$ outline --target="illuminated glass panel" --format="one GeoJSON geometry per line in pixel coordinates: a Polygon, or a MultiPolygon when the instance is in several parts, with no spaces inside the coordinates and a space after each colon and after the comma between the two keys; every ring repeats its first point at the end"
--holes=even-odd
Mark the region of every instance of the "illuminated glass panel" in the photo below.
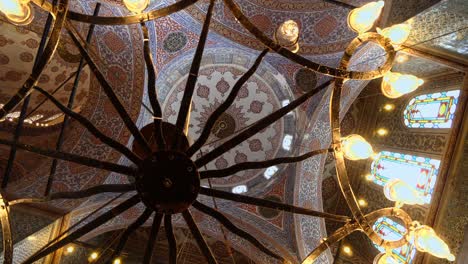
{"type": "Polygon", "coordinates": [[[404,121],[406,126],[410,128],[450,128],[453,120],[455,111],[458,103],[458,99],[460,92],[459,90],[455,90],[451,91],[447,91],[421,95],[417,96],[410,101],[404,112],[404,121]]]}
{"type": "Polygon", "coordinates": [[[379,185],[383,186],[390,180],[396,178],[403,180],[418,191],[424,198],[425,203],[430,203],[440,164],[440,160],[409,155],[385,151],[381,151],[377,156],[371,166],[371,173],[373,177],[373,182],[379,185]]]}
{"type": "MultiPolygon", "coordinates": [[[[406,228],[402,225],[395,221],[389,218],[385,217],[381,217],[374,223],[373,228],[380,236],[386,240],[391,241],[396,241],[402,238],[406,232],[406,228]]],[[[416,251],[415,247],[411,244],[408,243],[399,248],[396,248],[392,250],[395,262],[399,264],[406,264],[411,262],[415,255],[416,251]]],[[[386,252],[384,248],[374,244],[377,249],[382,252],[386,252]]]]}

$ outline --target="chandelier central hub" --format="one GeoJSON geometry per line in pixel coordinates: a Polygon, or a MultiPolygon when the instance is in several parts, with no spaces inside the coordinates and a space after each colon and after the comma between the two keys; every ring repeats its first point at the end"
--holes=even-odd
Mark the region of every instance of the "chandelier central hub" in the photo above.
{"type": "Polygon", "coordinates": [[[135,183],[137,190],[144,204],[149,208],[157,212],[168,214],[180,213],[186,210],[197,198],[200,188],[200,181],[199,174],[193,161],[183,153],[175,151],[157,151],[150,157],[145,160],[141,168],[140,178],[135,183]]]}

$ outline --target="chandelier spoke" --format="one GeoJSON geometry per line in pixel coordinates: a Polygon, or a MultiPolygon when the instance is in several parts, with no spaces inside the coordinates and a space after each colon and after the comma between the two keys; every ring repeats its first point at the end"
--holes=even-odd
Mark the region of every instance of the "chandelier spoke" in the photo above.
{"type": "Polygon", "coordinates": [[[33,88],[38,91],[51,101],[55,105],[65,114],[71,117],[76,120],[85,127],[87,128],[87,130],[97,138],[107,145],[113,148],[121,153],[134,163],[138,165],[142,161],[138,157],[125,146],[119,142],[105,135],[96,128],[90,121],[80,114],[73,111],[61,103],[54,97],[49,93],[41,88],[37,86],[33,88]]]}
{"type": "Polygon", "coordinates": [[[287,157],[277,158],[269,160],[256,162],[247,162],[239,163],[224,169],[200,171],[200,179],[215,178],[220,178],[229,176],[241,171],[253,169],[258,169],[267,168],[271,166],[282,164],[293,163],[299,162],[314,156],[316,155],[328,153],[332,149],[320,149],[322,150],[317,150],[309,152],[300,156],[294,157],[287,157]]]}
{"type": "Polygon", "coordinates": [[[95,219],[86,224],[75,231],[67,235],[63,239],[57,240],[53,243],[45,245],[44,247],[26,260],[23,264],[31,264],[40,259],[68,244],[88,233],[122,213],[140,202],[140,198],[136,195],[135,195],[114,208],[99,216],[95,219]]]}
{"type": "Polygon", "coordinates": [[[288,113],[293,110],[313,96],[328,87],[331,82],[332,81],[328,81],[323,84],[317,87],[311,91],[301,96],[289,104],[281,108],[269,115],[261,119],[256,123],[247,129],[222,144],[207,154],[203,156],[195,161],[197,168],[199,168],[205,165],[216,158],[227,152],[231,149],[275,122],[288,113]]]}
{"type": "Polygon", "coordinates": [[[179,111],[177,118],[176,125],[177,129],[185,132],[188,128],[192,99],[192,98],[196,83],[198,79],[198,75],[203,54],[207,37],[208,36],[209,28],[214,7],[215,0],[210,0],[210,3],[200,36],[199,40],[190,70],[188,78],[179,111]]]}
{"type": "Polygon", "coordinates": [[[182,214],[187,224],[201,251],[204,256],[209,264],[217,264],[217,262],[212,252],[208,246],[203,236],[193,218],[189,210],[185,210],[182,214]]]}
{"type": "Polygon", "coordinates": [[[199,202],[195,201],[193,205],[196,209],[204,213],[213,217],[218,220],[221,224],[233,233],[242,238],[248,241],[257,248],[266,254],[274,258],[284,261],[284,258],[274,253],[260,242],[255,237],[239,228],[230,221],[225,215],[218,211],[199,202]]]}
{"type": "Polygon", "coordinates": [[[154,217],[152,226],[151,228],[149,240],[146,247],[142,264],[148,264],[152,263],[152,258],[154,247],[155,249],[156,240],[161,224],[163,216],[162,214],[156,213],[154,217]]]}
{"type": "Polygon", "coordinates": [[[224,103],[219,106],[210,116],[207,121],[201,134],[194,144],[187,150],[187,155],[191,157],[196,152],[205,144],[210,134],[213,127],[220,116],[229,108],[236,98],[238,93],[242,87],[256,71],[266,54],[268,53],[269,49],[265,49],[258,57],[250,69],[236,82],[227,98],[224,103]]]}
{"type": "Polygon", "coordinates": [[[120,237],[119,242],[106,262],[107,264],[111,264],[113,259],[119,256],[129,238],[129,236],[133,233],[141,226],[146,222],[153,212],[153,211],[149,209],[145,209],[145,211],[130,225],[125,230],[120,237]]]}
{"type": "Polygon", "coordinates": [[[162,127],[162,112],[160,104],[158,100],[157,92],[156,87],[156,75],[152,56],[150,46],[150,42],[148,29],[145,24],[146,23],[141,23],[144,41],[144,57],[146,65],[148,76],[147,89],[149,100],[153,110],[154,126],[154,133],[157,144],[159,149],[165,149],[166,144],[164,138],[162,127]]]}
{"type": "Polygon", "coordinates": [[[25,144],[17,143],[4,139],[0,139],[0,144],[11,146],[34,153],[44,156],[62,160],[68,161],[87,166],[91,167],[105,170],[135,177],[137,173],[136,169],[129,167],[113,163],[98,160],[78,155],[55,150],[43,149],[33,146],[25,144]]]}
{"type": "Polygon", "coordinates": [[[44,50],[41,55],[41,58],[34,67],[31,74],[20,89],[0,110],[0,119],[2,119],[18,105],[22,102],[25,97],[30,94],[31,90],[38,82],[40,76],[45,68],[51,60],[59,43],[61,35],[61,31],[63,27],[66,20],[68,9],[68,4],[69,0],[60,0],[55,8],[54,8],[49,11],[55,13],[55,22],[53,28],[46,46],[44,50]]]}
{"type": "Polygon", "coordinates": [[[174,235],[172,223],[172,216],[167,214],[164,217],[164,223],[165,231],[169,246],[169,264],[176,264],[177,262],[177,243],[176,239],[174,235]]]}
{"type": "Polygon", "coordinates": [[[110,85],[107,81],[103,74],[103,72],[95,62],[93,58],[96,58],[96,55],[90,47],[83,40],[81,36],[77,31],[75,27],[68,21],[65,26],[69,34],[73,41],[80,51],[81,55],[86,59],[90,68],[93,72],[101,85],[103,90],[124,122],[126,126],[132,134],[137,142],[143,147],[145,151],[149,154],[151,153],[151,149],[148,143],[140,132],[138,128],[135,123],[134,123],[110,85]]]}
{"type": "Polygon", "coordinates": [[[233,201],[262,207],[265,207],[277,210],[298,214],[313,216],[323,218],[331,221],[342,222],[348,222],[352,220],[349,217],[340,215],[335,215],[323,212],[316,211],[305,208],[295,206],[273,201],[237,194],[232,193],[219,190],[202,187],[200,189],[200,194],[233,201]]]}

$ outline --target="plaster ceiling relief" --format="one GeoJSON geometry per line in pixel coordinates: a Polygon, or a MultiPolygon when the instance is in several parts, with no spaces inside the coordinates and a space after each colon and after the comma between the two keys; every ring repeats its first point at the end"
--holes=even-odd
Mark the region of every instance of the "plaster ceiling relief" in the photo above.
{"type": "MultiPolygon", "coordinates": [[[[240,90],[238,95],[234,102],[223,115],[218,119],[206,144],[195,156],[200,157],[203,153],[207,153],[244,129],[281,107],[285,100],[291,100],[291,93],[283,78],[272,68],[265,62],[240,90]]],[[[196,140],[202,131],[207,120],[219,105],[224,102],[235,83],[248,69],[255,59],[253,55],[234,49],[214,50],[208,49],[205,54],[194,95],[190,117],[189,136],[192,140],[196,140]]],[[[226,168],[240,162],[251,161],[261,161],[271,159],[277,156],[287,156],[291,149],[289,145],[293,142],[295,115],[289,115],[248,139],[207,165],[205,169],[209,170],[226,168]],[[287,134],[290,142],[283,144],[287,134]]],[[[163,109],[163,118],[169,122],[175,123],[183,94],[188,74],[188,64],[191,60],[191,56],[188,56],[189,60],[182,62],[178,61],[172,62],[170,66],[163,70],[158,81],[162,85],[157,85],[164,100],[163,109]]],[[[248,191],[257,186],[262,185],[276,174],[280,167],[268,170],[250,170],[238,173],[230,177],[211,180],[214,186],[231,189],[240,185],[245,185],[248,191]]]]}
{"type": "MultiPolygon", "coordinates": [[[[357,36],[348,28],[346,19],[349,9],[322,1],[288,1],[284,0],[278,1],[254,0],[237,0],[236,2],[241,8],[246,16],[250,18],[252,22],[268,36],[272,37],[275,30],[282,22],[291,19],[297,21],[300,27],[300,37],[299,42],[301,46],[299,53],[304,55],[323,54],[331,53],[344,50],[350,40],[357,36]]],[[[221,0],[216,3],[211,29],[215,32],[235,42],[248,47],[256,49],[263,49],[263,45],[257,40],[237,22],[229,10],[221,0]]],[[[202,1],[187,9],[188,14],[199,21],[203,21],[208,2],[202,1]]],[[[167,2],[173,3],[175,0],[167,0],[167,2]]],[[[359,1],[358,5],[368,1],[359,1]]]]}

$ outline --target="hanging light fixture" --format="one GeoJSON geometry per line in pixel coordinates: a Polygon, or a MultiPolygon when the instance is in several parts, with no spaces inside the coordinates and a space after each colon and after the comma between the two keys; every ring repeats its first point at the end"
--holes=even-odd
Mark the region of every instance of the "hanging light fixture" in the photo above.
{"type": "Polygon", "coordinates": [[[275,32],[275,36],[276,42],[280,45],[289,49],[294,53],[298,52],[300,47],[298,42],[299,38],[299,25],[293,20],[287,20],[280,25],[275,32]]]}
{"type": "Polygon", "coordinates": [[[391,252],[385,252],[377,255],[376,256],[374,259],[373,264],[402,264],[396,260],[391,252]]]}
{"type": "Polygon", "coordinates": [[[34,9],[30,7],[29,0],[0,0],[0,10],[12,24],[23,26],[29,24],[34,18],[34,9]]]}
{"type": "Polygon", "coordinates": [[[455,261],[455,256],[451,253],[449,248],[447,244],[439,237],[431,227],[424,225],[420,225],[416,221],[415,226],[416,226],[410,233],[408,239],[413,242],[413,243],[419,251],[428,253],[439,258],[444,258],[450,261],[455,261]]]}
{"type": "Polygon", "coordinates": [[[386,97],[394,99],[414,91],[424,83],[424,81],[412,75],[407,74],[403,74],[389,71],[384,75],[381,86],[381,91],[386,97]]]}
{"type": "Polygon", "coordinates": [[[367,159],[371,157],[374,153],[374,152],[371,145],[361,136],[356,134],[352,134],[342,139],[342,146],[344,155],[347,159],[352,160],[356,160],[367,159]]]}
{"type": "Polygon", "coordinates": [[[399,46],[400,45],[404,43],[409,37],[411,30],[411,26],[408,24],[399,24],[383,29],[377,28],[377,32],[382,35],[390,39],[393,45],[399,46]]]}
{"type": "Polygon", "coordinates": [[[400,179],[392,179],[385,184],[384,189],[384,194],[386,198],[392,201],[396,202],[401,205],[404,204],[413,205],[417,204],[421,205],[424,204],[424,200],[415,189],[408,185],[407,183],[400,179]]]}
{"type": "Polygon", "coordinates": [[[124,4],[128,10],[134,13],[140,13],[144,11],[147,7],[149,3],[149,0],[123,0],[124,4]]]}
{"type": "Polygon", "coordinates": [[[361,7],[354,9],[349,13],[348,18],[348,26],[353,30],[360,34],[365,32],[371,29],[376,21],[379,17],[384,6],[384,1],[380,1],[376,2],[371,2],[366,4],[361,7]]]}

